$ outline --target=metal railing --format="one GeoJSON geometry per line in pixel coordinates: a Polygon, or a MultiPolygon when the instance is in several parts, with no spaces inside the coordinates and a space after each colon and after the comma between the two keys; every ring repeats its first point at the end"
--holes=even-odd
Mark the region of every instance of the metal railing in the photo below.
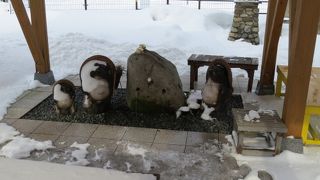
{"type": "MultiPolygon", "coordinates": [[[[113,10],[111,9],[120,10],[135,10],[144,9],[149,7],[170,6],[170,5],[174,6],[178,6],[191,8],[204,9],[209,9],[234,10],[234,0],[46,0],[46,8],[52,10],[113,10]]],[[[266,14],[267,10],[268,0],[260,0],[259,8],[261,14],[266,14]]],[[[30,0],[22,0],[28,8],[30,0]]]]}

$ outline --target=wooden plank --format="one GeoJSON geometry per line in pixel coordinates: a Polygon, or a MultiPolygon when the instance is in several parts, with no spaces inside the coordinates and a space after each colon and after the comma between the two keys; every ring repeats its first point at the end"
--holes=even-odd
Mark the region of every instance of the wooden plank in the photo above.
{"type": "Polygon", "coordinates": [[[283,118],[288,128],[288,134],[300,139],[302,130],[307,97],[308,89],[310,78],[315,45],[317,33],[317,28],[319,20],[320,6],[320,0],[310,0],[306,1],[302,0],[297,0],[295,17],[292,32],[292,37],[290,49],[288,76],[287,87],[284,105],[283,118]]]}
{"type": "Polygon", "coordinates": [[[43,66],[43,62],[44,62],[42,54],[40,50],[40,47],[35,34],[33,31],[32,27],[30,22],[22,0],[11,0],[12,5],[15,11],[16,15],[21,27],[24,34],[25,38],[27,42],[32,55],[35,62],[36,69],[37,73],[41,68],[39,68],[43,66]]]}
{"type": "Polygon", "coordinates": [[[45,1],[43,0],[37,0],[35,1],[30,1],[30,7],[31,15],[32,27],[34,32],[37,36],[37,39],[42,53],[43,61],[44,59],[42,66],[39,67],[39,72],[42,73],[46,73],[50,71],[49,49],[48,45],[47,26],[46,20],[45,1]]]}
{"type": "Polygon", "coordinates": [[[276,112],[274,116],[269,115],[260,113],[260,117],[259,122],[249,122],[244,120],[244,115],[248,114],[249,110],[239,109],[233,109],[232,111],[234,116],[235,126],[238,131],[257,132],[267,132],[286,133],[287,129],[285,125],[280,118],[276,112]]]}
{"type": "Polygon", "coordinates": [[[260,83],[259,84],[261,88],[264,86],[273,86],[274,82],[275,67],[279,40],[281,33],[283,21],[288,0],[269,0],[269,4],[268,11],[266,31],[262,62],[261,75],[260,83]]]}

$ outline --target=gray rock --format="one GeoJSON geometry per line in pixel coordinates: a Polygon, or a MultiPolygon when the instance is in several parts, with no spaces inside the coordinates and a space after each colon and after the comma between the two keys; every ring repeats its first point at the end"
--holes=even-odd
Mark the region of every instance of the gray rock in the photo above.
{"type": "Polygon", "coordinates": [[[250,33],[251,31],[251,26],[246,26],[245,25],[244,30],[246,33],[250,33]]]}
{"type": "Polygon", "coordinates": [[[132,109],[140,112],[175,111],[180,107],[185,104],[185,96],[182,89],[182,84],[178,73],[175,65],[155,52],[147,50],[144,46],[140,46],[136,52],[131,55],[128,59],[127,70],[127,100],[128,106],[132,109]]]}
{"type": "Polygon", "coordinates": [[[255,27],[253,29],[252,27],[252,32],[259,32],[259,28],[255,27]]]}
{"type": "Polygon", "coordinates": [[[287,150],[297,153],[303,154],[303,144],[302,139],[298,139],[284,138],[282,142],[282,150],[287,150]]]}
{"type": "Polygon", "coordinates": [[[262,180],[273,180],[272,176],[267,172],[263,170],[259,170],[261,171],[258,171],[258,177],[262,180]]]}
{"type": "Polygon", "coordinates": [[[234,33],[238,32],[238,29],[233,27],[231,28],[231,32],[236,32],[234,33]]]}
{"type": "Polygon", "coordinates": [[[244,164],[239,167],[239,171],[240,175],[244,178],[250,173],[252,169],[251,169],[248,165],[244,164]]]}

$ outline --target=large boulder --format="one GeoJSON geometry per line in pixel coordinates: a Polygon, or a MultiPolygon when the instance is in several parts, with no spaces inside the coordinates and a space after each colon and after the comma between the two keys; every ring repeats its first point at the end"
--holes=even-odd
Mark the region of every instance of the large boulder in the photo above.
{"type": "Polygon", "coordinates": [[[175,111],[185,104],[185,96],[182,89],[182,84],[178,73],[175,65],[166,59],[155,52],[147,50],[144,45],[140,45],[136,52],[131,55],[128,59],[127,70],[127,101],[128,105],[132,110],[140,112],[152,112],[175,111]]]}

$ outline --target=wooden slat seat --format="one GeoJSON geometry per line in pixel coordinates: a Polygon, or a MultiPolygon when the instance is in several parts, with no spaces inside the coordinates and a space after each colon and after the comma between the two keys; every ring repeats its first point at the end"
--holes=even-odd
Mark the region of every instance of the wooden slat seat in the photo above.
{"type": "Polygon", "coordinates": [[[287,132],[287,128],[280,118],[276,111],[273,111],[273,115],[266,113],[259,113],[260,116],[259,121],[251,122],[244,120],[245,115],[249,113],[250,110],[242,109],[232,109],[234,120],[234,128],[237,133],[237,152],[240,153],[247,152],[244,154],[253,155],[270,155],[268,154],[274,155],[280,153],[281,148],[281,144],[283,137],[287,132]],[[268,147],[262,148],[257,146],[253,147],[249,147],[244,143],[244,139],[249,135],[252,138],[258,138],[261,133],[273,134],[276,136],[271,140],[275,143],[275,147],[268,147]],[[254,154],[250,153],[254,152],[254,154]]]}
{"type": "Polygon", "coordinates": [[[188,59],[188,65],[190,65],[190,90],[195,88],[194,87],[194,82],[199,80],[198,79],[198,68],[202,66],[211,66],[215,60],[222,59],[226,61],[232,69],[233,68],[239,68],[244,70],[247,72],[249,80],[248,83],[247,91],[251,93],[254,75],[254,71],[258,69],[258,58],[244,57],[234,57],[236,56],[229,57],[225,56],[209,55],[196,54],[192,54],[188,59]]]}

